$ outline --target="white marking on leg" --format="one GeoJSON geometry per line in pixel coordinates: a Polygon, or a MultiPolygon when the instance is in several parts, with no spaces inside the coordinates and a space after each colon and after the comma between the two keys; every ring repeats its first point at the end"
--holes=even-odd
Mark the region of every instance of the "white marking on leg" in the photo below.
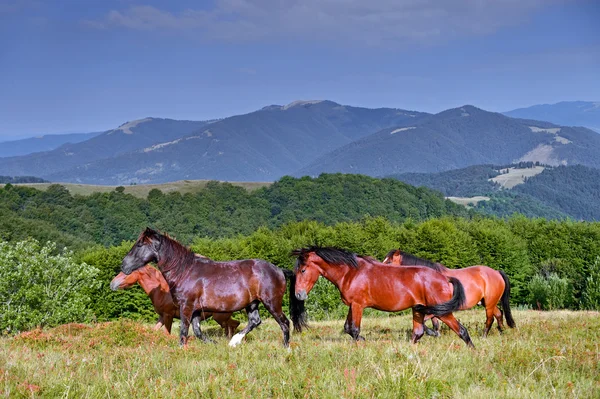
{"type": "Polygon", "coordinates": [[[230,347],[234,347],[241,343],[246,334],[243,333],[238,333],[234,335],[230,341],[229,344],[230,347]]]}

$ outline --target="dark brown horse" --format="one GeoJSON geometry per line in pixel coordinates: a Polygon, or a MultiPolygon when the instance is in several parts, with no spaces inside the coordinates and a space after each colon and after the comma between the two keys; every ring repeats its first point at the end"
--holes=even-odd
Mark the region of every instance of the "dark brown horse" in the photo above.
{"type": "Polygon", "coordinates": [[[424,333],[423,321],[426,314],[434,314],[452,329],[468,346],[474,347],[467,331],[451,313],[464,305],[464,290],[462,284],[456,278],[448,278],[437,272],[425,267],[394,268],[379,262],[369,257],[362,257],[348,251],[336,248],[314,246],[295,250],[291,254],[298,257],[294,271],[296,275],[296,297],[300,300],[305,300],[319,277],[323,276],[339,289],[343,303],[350,307],[344,329],[355,340],[363,340],[360,331],[363,309],[368,307],[383,311],[394,312],[412,308],[413,316],[413,327],[412,342],[416,343],[424,333]]]}
{"type": "Polygon", "coordinates": [[[210,259],[196,256],[193,252],[169,237],[149,228],[141,233],[136,242],[122,262],[121,269],[125,274],[129,274],[150,262],[155,262],[170,287],[173,298],[179,305],[181,321],[180,336],[180,344],[186,346],[190,321],[194,312],[201,311],[222,313],[239,311],[245,309],[248,316],[248,325],[231,339],[230,346],[238,345],[246,335],[261,323],[258,307],[261,302],[275,319],[282,329],[284,346],[289,346],[289,322],[282,310],[283,297],[286,289],[286,278],[290,278],[290,312],[295,331],[301,331],[306,324],[305,320],[304,303],[294,296],[296,279],[292,272],[283,270],[264,260],[253,259],[222,262],[216,262],[210,259]]]}
{"type": "MultiPolygon", "coordinates": [[[[109,287],[113,290],[124,289],[129,288],[138,283],[149,297],[157,314],[159,315],[158,321],[154,328],[156,331],[163,326],[166,333],[170,335],[173,318],[179,318],[179,307],[174,301],[167,283],[160,271],[148,264],[128,275],[121,271],[111,282],[109,287]]],[[[199,312],[192,317],[192,326],[197,337],[205,341],[208,338],[198,333],[196,324],[211,317],[225,330],[228,338],[232,337],[240,322],[231,318],[232,313],[221,313],[199,312]]]]}
{"type": "MultiPolygon", "coordinates": [[[[503,271],[493,269],[487,266],[478,265],[460,269],[450,269],[439,263],[435,263],[415,256],[399,250],[390,250],[383,262],[387,264],[407,266],[416,264],[424,265],[449,277],[454,277],[460,280],[465,289],[466,299],[463,309],[469,309],[480,303],[486,308],[486,319],[484,337],[489,333],[495,317],[498,323],[497,328],[502,333],[503,323],[502,318],[503,314],[509,327],[514,328],[516,325],[512,317],[509,300],[510,296],[510,285],[508,277],[503,271]],[[500,301],[502,305],[503,312],[497,306],[500,301]]],[[[439,331],[439,324],[434,323],[434,328],[439,331]]]]}

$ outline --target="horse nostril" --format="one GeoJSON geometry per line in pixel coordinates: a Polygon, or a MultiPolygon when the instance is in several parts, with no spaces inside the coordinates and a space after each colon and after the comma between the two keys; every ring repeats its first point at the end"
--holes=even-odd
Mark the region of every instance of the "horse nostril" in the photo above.
{"type": "Polygon", "coordinates": [[[302,291],[296,293],[296,297],[298,300],[302,300],[302,301],[307,299],[307,295],[306,291],[302,290],[302,291]]]}

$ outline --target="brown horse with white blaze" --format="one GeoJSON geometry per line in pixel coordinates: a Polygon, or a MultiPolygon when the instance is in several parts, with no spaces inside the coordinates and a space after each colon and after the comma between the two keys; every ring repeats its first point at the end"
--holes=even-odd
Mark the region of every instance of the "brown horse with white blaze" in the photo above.
{"type": "MultiPolygon", "coordinates": [[[[174,301],[167,283],[160,271],[150,265],[146,265],[128,275],[122,272],[113,278],[110,284],[111,290],[125,289],[129,288],[138,283],[149,297],[155,310],[159,317],[154,329],[157,330],[163,327],[167,334],[171,333],[172,322],[174,318],[179,318],[179,306],[174,301]]],[[[212,317],[225,331],[228,338],[232,337],[240,322],[232,318],[232,313],[220,313],[198,312],[192,316],[192,325],[196,336],[200,339],[207,341],[208,339],[197,327],[197,323],[212,317]]]]}
{"type": "Polygon", "coordinates": [[[282,310],[283,299],[286,289],[286,279],[290,279],[290,312],[295,331],[300,331],[306,326],[304,304],[294,296],[296,279],[291,271],[285,271],[264,260],[250,259],[221,262],[198,256],[175,240],[149,228],[142,232],[133,246],[122,262],[121,269],[125,274],[129,274],[150,262],[155,262],[170,287],[173,298],[179,305],[181,321],[180,336],[180,345],[186,346],[189,326],[193,314],[198,311],[214,312],[218,313],[233,312],[245,309],[248,316],[248,325],[231,339],[230,347],[241,343],[245,335],[261,324],[258,307],[261,302],[282,328],[284,346],[289,346],[289,321],[282,310]]]}
{"type": "MultiPolygon", "coordinates": [[[[450,269],[439,263],[435,263],[415,256],[400,250],[396,249],[390,251],[384,259],[384,263],[403,267],[417,264],[426,266],[447,276],[459,279],[465,288],[466,300],[463,309],[469,309],[480,303],[486,308],[486,317],[484,337],[488,335],[495,317],[499,332],[502,332],[503,324],[503,314],[509,327],[514,328],[516,325],[511,313],[510,304],[510,283],[508,277],[503,271],[493,269],[487,266],[480,265],[457,269],[450,269]],[[497,307],[500,302],[504,311],[502,311],[497,307]]],[[[433,327],[439,329],[435,322],[433,327]]]]}
{"type": "Polygon", "coordinates": [[[470,347],[474,347],[467,331],[451,313],[464,305],[464,288],[458,279],[447,277],[429,268],[416,266],[404,268],[391,267],[368,257],[363,257],[339,248],[313,246],[292,251],[292,255],[298,257],[294,271],[296,278],[296,297],[300,300],[305,300],[319,277],[323,276],[337,287],[340,292],[342,301],[350,308],[343,330],[355,340],[365,340],[360,334],[361,321],[364,308],[372,308],[383,311],[394,312],[412,308],[413,316],[413,332],[411,340],[415,344],[424,334],[424,315],[433,313],[452,329],[470,347]]]}

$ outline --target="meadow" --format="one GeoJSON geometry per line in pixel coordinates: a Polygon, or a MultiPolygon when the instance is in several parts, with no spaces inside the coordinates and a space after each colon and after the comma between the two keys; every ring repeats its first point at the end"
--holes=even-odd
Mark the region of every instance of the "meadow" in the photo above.
{"type": "MultiPolygon", "coordinates": [[[[156,184],[144,184],[128,185],[122,186],[125,194],[130,194],[138,198],[147,198],[150,191],[154,189],[160,190],[166,194],[173,192],[177,192],[181,194],[191,193],[193,194],[202,191],[210,180],[181,180],[172,182],[156,184]]],[[[109,193],[114,191],[118,186],[102,185],[95,185],[71,183],[20,183],[14,185],[19,186],[34,188],[38,190],[45,191],[52,185],[59,184],[67,189],[71,195],[79,195],[88,196],[94,193],[109,193]]],[[[266,187],[272,184],[271,182],[228,182],[232,185],[242,187],[250,191],[263,187],[266,187]]]]}
{"type": "MultiPolygon", "coordinates": [[[[0,338],[0,397],[75,397],[79,398],[132,397],[288,398],[464,398],[589,398],[600,397],[600,312],[515,310],[513,314],[518,327],[499,335],[495,328],[486,340],[481,337],[484,317],[481,308],[457,314],[472,336],[476,349],[470,351],[458,337],[445,327],[441,338],[423,337],[417,346],[409,343],[411,316],[407,312],[389,317],[381,313],[363,319],[362,332],[368,341],[356,344],[342,332],[343,320],[312,322],[309,331],[292,335],[291,350],[282,348],[280,328],[269,318],[238,347],[231,349],[218,326],[210,323],[203,328],[217,343],[203,344],[193,338],[187,350],[179,349],[176,337],[153,331],[151,325],[127,320],[93,324],[68,324],[51,329],[33,330],[16,336],[0,338]]],[[[245,325],[242,314],[237,317],[245,325]]]]}

